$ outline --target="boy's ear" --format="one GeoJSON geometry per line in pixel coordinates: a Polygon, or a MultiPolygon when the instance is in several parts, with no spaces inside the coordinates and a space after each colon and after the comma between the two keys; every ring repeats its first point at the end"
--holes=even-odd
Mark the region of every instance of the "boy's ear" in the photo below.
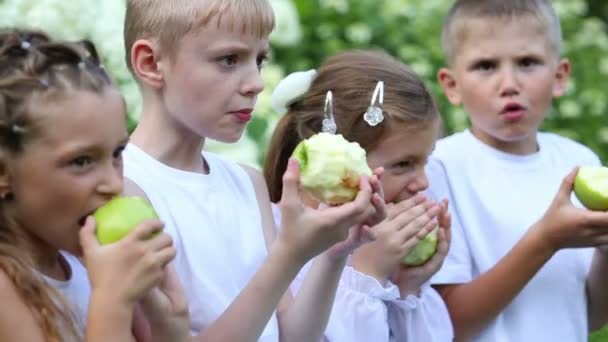
{"type": "Polygon", "coordinates": [[[437,76],[439,83],[450,103],[454,105],[461,105],[461,98],[456,80],[451,70],[447,68],[441,68],[438,72],[437,76]]]}
{"type": "Polygon", "coordinates": [[[571,65],[567,59],[561,59],[558,64],[555,76],[555,80],[553,88],[553,96],[558,97],[563,96],[567,88],[568,81],[570,77],[571,71],[571,65]]]}
{"type": "Polygon", "coordinates": [[[162,86],[163,76],[159,67],[158,58],[158,49],[157,45],[150,41],[141,39],[143,40],[138,40],[131,46],[131,63],[133,71],[137,79],[150,86],[155,88],[159,88],[162,86]]]}

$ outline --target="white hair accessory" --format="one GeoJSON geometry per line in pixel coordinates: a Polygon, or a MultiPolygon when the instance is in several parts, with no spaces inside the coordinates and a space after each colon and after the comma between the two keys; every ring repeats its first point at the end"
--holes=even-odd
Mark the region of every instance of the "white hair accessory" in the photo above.
{"type": "Polygon", "coordinates": [[[312,70],[295,72],[288,75],[283,79],[279,83],[275,88],[271,96],[271,105],[274,110],[281,115],[286,113],[289,106],[303,96],[308,90],[317,73],[313,68],[312,70]]]}

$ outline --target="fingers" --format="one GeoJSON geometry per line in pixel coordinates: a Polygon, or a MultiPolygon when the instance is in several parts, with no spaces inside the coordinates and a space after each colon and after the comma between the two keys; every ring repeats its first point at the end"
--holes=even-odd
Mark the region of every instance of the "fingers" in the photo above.
{"type": "Polygon", "coordinates": [[[404,200],[396,204],[389,204],[387,211],[387,218],[390,220],[394,219],[394,218],[413,207],[421,204],[426,201],[426,195],[419,193],[414,196],[406,200],[404,200]]]}
{"type": "Polygon", "coordinates": [[[99,243],[95,234],[96,225],[95,220],[92,216],[88,216],[85,221],[84,226],[80,229],[79,234],[80,243],[82,247],[83,251],[86,250],[90,250],[99,247],[99,243]]]}
{"type": "Polygon", "coordinates": [[[164,224],[160,220],[152,219],[146,219],[141,222],[136,226],[134,230],[129,233],[125,238],[125,240],[132,241],[137,241],[150,239],[153,235],[162,231],[164,224]]]}
{"type": "Polygon", "coordinates": [[[438,220],[439,226],[448,229],[451,227],[451,216],[448,210],[448,204],[447,199],[445,199],[440,203],[441,210],[438,216],[438,220]]]}
{"type": "Polygon", "coordinates": [[[366,176],[362,176],[359,185],[359,190],[355,199],[352,201],[336,207],[331,207],[323,211],[326,213],[336,222],[342,222],[349,226],[354,226],[366,221],[369,217],[375,213],[375,209],[371,204],[372,189],[369,180],[366,176]]]}
{"type": "Polygon", "coordinates": [[[165,233],[159,233],[149,240],[149,242],[150,250],[154,251],[158,251],[168,247],[172,246],[173,242],[171,236],[165,233]]]}
{"type": "Polygon", "coordinates": [[[384,170],[382,167],[378,167],[380,168],[375,169],[373,174],[371,178],[370,179],[370,183],[372,187],[372,191],[375,193],[379,194],[379,195],[383,200],[384,198],[384,193],[382,185],[380,180],[384,170]]]}
{"type": "Polygon", "coordinates": [[[386,205],[383,198],[378,194],[376,193],[372,195],[371,202],[376,212],[369,218],[367,222],[370,226],[374,226],[384,220],[387,216],[387,210],[386,205]]]}
{"type": "Polygon", "coordinates": [[[558,193],[556,197],[564,201],[570,201],[570,195],[573,189],[574,181],[578,172],[579,168],[580,167],[575,167],[562,181],[558,193]]]}
{"type": "Polygon", "coordinates": [[[300,173],[298,161],[294,158],[290,158],[288,161],[287,169],[283,176],[283,190],[281,199],[281,203],[282,207],[294,206],[300,203],[300,196],[299,192],[300,182],[300,173]]]}
{"type": "Polygon", "coordinates": [[[163,270],[167,265],[167,264],[173,260],[175,258],[176,254],[176,250],[173,246],[169,246],[169,247],[163,249],[156,252],[156,258],[158,263],[161,267],[163,270]]]}
{"type": "Polygon", "coordinates": [[[403,212],[393,220],[393,223],[398,230],[403,230],[403,228],[407,227],[411,230],[412,228],[421,227],[425,225],[429,222],[434,220],[440,212],[440,207],[436,205],[428,209],[425,207],[425,203],[414,207],[407,211],[403,212]]]}

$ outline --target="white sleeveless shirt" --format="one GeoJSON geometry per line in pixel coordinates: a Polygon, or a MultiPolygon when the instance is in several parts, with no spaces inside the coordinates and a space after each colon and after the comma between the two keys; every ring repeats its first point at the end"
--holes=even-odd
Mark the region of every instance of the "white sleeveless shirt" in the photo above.
{"type": "Polygon", "coordinates": [[[69,310],[74,314],[76,328],[83,337],[85,333],[89,301],[91,293],[91,289],[86,268],[82,264],[76,257],[66,252],[61,252],[69,267],[70,278],[66,281],[62,281],[48,277],[38,272],[47,283],[62,294],[70,306],[69,310]]]}
{"type": "MultiPolygon", "coordinates": [[[[260,213],[254,186],[247,172],[237,164],[205,150],[204,158],[209,167],[209,174],[192,173],[170,167],[153,158],[133,144],[129,144],[123,154],[124,176],[134,182],[143,190],[165,225],[165,232],[172,236],[177,252],[175,266],[188,299],[192,333],[197,334],[208,326],[220,316],[248,283],[264,260],[267,254],[260,213]]],[[[278,323],[275,312],[263,332],[259,341],[279,341],[278,323]]]]}

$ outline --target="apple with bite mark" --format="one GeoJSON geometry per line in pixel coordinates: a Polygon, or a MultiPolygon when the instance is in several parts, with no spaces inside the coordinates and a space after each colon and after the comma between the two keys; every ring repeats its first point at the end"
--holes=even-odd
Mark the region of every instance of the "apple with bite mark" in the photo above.
{"type": "Polygon", "coordinates": [[[96,223],[96,235],[99,242],[103,245],[118,241],[125,236],[141,222],[146,219],[159,219],[154,209],[146,199],[135,196],[119,196],[112,199],[99,208],[93,213],[96,223]]]}
{"type": "Polygon", "coordinates": [[[359,190],[359,180],[361,175],[371,176],[372,172],[367,163],[365,150],[357,143],[347,141],[341,134],[318,133],[298,143],[291,156],[298,160],[300,168],[300,183],[303,189],[321,202],[332,205],[337,205],[352,201],[356,196],[359,190]]]}
{"type": "Polygon", "coordinates": [[[594,166],[584,166],[579,168],[574,184],[574,193],[581,203],[588,209],[598,211],[608,211],[608,167],[594,166]]]}
{"type": "Polygon", "coordinates": [[[438,227],[427,234],[402,261],[402,264],[409,266],[419,266],[425,263],[432,258],[433,255],[437,252],[438,240],[438,227]]]}

